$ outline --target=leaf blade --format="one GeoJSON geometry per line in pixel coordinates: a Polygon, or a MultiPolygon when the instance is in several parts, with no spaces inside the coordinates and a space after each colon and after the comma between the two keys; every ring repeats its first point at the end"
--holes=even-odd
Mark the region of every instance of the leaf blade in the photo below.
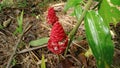
{"type": "Polygon", "coordinates": [[[45,59],[44,54],[42,54],[42,57],[41,68],[46,68],[45,59]]]}
{"type": "Polygon", "coordinates": [[[102,17],[106,24],[107,23],[109,27],[109,23],[114,23],[116,25],[117,23],[120,22],[120,8],[119,7],[120,7],[120,3],[117,3],[117,2],[120,2],[120,1],[116,0],[116,1],[113,0],[110,0],[108,1],[108,0],[103,0],[100,5],[100,4],[99,13],[102,17]],[[116,2],[117,1],[117,2],[116,2]]]}
{"type": "Polygon", "coordinates": [[[32,46],[39,46],[44,44],[48,42],[49,38],[48,37],[44,37],[36,40],[31,41],[29,44],[32,46]]]}
{"type": "Polygon", "coordinates": [[[81,16],[82,12],[82,7],[79,5],[77,5],[74,9],[74,13],[77,19],[79,20],[81,16]]]}
{"type": "Polygon", "coordinates": [[[102,18],[99,14],[94,11],[90,11],[86,14],[85,18],[85,22],[86,36],[91,49],[97,61],[98,68],[105,68],[107,65],[107,67],[111,65],[110,64],[112,63],[112,61],[114,50],[113,41],[112,43],[111,37],[108,26],[104,22],[102,18]]]}
{"type": "Polygon", "coordinates": [[[80,3],[81,2],[83,1],[81,0],[68,0],[66,5],[65,6],[64,11],[67,11],[69,8],[74,7],[80,3]]]}

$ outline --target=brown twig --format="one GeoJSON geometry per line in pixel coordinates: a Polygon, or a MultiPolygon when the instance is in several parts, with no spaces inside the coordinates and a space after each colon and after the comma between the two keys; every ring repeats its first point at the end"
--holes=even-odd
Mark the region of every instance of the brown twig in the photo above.
{"type": "Polygon", "coordinates": [[[47,46],[48,45],[44,45],[42,46],[35,47],[33,48],[25,49],[21,51],[17,52],[17,54],[19,54],[27,52],[38,49],[42,48],[47,46]]]}
{"type": "Polygon", "coordinates": [[[66,57],[71,57],[72,58],[81,65],[81,63],[78,59],[71,55],[66,55],[66,57]]]}
{"type": "Polygon", "coordinates": [[[22,39],[25,32],[26,30],[27,32],[26,28],[28,27],[29,23],[27,23],[24,28],[22,34],[20,34],[20,36],[17,42],[16,43],[16,44],[12,53],[8,61],[6,68],[9,68],[13,58],[16,53],[18,45],[20,44],[21,40],[22,39]]]}
{"type": "Polygon", "coordinates": [[[87,49],[86,49],[80,45],[78,44],[74,41],[72,41],[72,43],[81,48],[85,51],[87,51],[87,49]]]}

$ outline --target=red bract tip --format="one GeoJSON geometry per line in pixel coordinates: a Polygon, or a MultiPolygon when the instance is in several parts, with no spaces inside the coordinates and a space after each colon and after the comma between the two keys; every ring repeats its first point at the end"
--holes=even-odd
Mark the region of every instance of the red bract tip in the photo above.
{"type": "Polygon", "coordinates": [[[66,35],[64,30],[62,26],[59,22],[57,22],[53,25],[50,35],[50,39],[55,42],[62,41],[65,37],[66,39],[66,35]]]}
{"type": "Polygon", "coordinates": [[[66,49],[68,41],[68,38],[64,31],[63,27],[62,26],[59,22],[56,22],[53,26],[51,31],[50,38],[48,42],[48,49],[55,54],[59,54],[63,52],[64,52],[65,48],[66,49]]]}
{"type": "Polygon", "coordinates": [[[48,9],[48,13],[47,18],[48,23],[53,25],[57,20],[58,22],[58,17],[56,15],[55,11],[53,7],[51,7],[48,9]]]}

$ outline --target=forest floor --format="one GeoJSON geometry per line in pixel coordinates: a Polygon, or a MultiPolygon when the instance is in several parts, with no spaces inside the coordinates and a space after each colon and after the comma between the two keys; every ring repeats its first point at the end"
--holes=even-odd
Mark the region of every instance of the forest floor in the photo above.
{"type": "MultiPolygon", "coordinates": [[[[47,49],[47,44],[46,44],[39,46],[33,46],[29,45],[29,42],[33,40],[39,39],[45,37],[49,37],[50,29],[51,31],[51,25],[50,27],[48,23],[47,25],[46,17],[47,13],[47,9],[52,6],[54,7],[58,17],[59,17],[60,22],[62,25],[64,29],[67,34],[70,32],[77,22],[75,17],[71,16],[70,14],[72,13],[72,9],[68,11],[65,14],[63,11],[65,4],[65,2],[61,0],[59,1],[53,1],[49,2],[49,1],[44,2],[37,0],[31,1],[33,0],[31,0],[24,2],[22,1],[18,3],[11,7],[6,7],[1,10],[0,15],[0,27],[3,27],[1,28],[0,29],[0,68],[5,68],[8,63],[8,61],[16,46],[18,44],[17,50],[15,55],[10,66],[12,68],[40,68],[42,55],[43,53],[45,57],[46,67],[47,68],[96,68],[96,63],[95,58],[91,55],[87,57],[86,58],[85,54],[88,49],[88,43],[87,43],[85,35],[84,22],[82,24],[79,28],[75,36],[74,40],[71,45],[65,58],[61,53],[62,60],[59,60],[58,56],[54,54],[47,49]],[[24,33],[21,39],[21,34],[17,33],[16,36],[14,33],[17,27],[18,27],[17,18],[20,14],[22,10],[24,10],[23,23],[24,33]]],[[[112,67],[115,68],[120,68],[120,48],[118,47],[116,47],[114,53],[114,57],[112,67]]],[[[120,27],[116,28],[119,32],[120,34],[120,30],[119,28],[120,27]]],[[[120,42],[118,41],[113,39],[114,42],[120,42]]],[[[117,46],[117,44],[114,45],[117,46]]]]}

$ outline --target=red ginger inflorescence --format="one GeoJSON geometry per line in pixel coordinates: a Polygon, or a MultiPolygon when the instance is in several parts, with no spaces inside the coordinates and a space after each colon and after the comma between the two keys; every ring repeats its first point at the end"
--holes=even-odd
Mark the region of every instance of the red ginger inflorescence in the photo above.
{"type": "Polygon", "coordinates": [[[58,17],[56,15],[55,11],[53,7],[51,7],[48,9],[48,13],[47,18],[48,23],[52,25],[52,29],[50,33],[50,38],[48,42],[48,49],[55,54],[62,54],[60,53],[64,52],[65,48],[66,49],[68,42],[68,38],[64,31],[63,27],[62,26],[58,21],[58,17]]]}
{"type": "Polygon", "coordinates": [[[55,11],[53,7],[50,7],[48,10],[47,20],[49,24],[53,25],[57,20],[58,22],[58,17],[56,15],[55,11]]]}
{"type": "Polygon", "coordinates": [[[62,54],[60,53],[64,52],[65,48],[66,49],[68,41],[68,38],[64,31],[64,30],[61,24],[57,21],[53,26],[50,34],[50,38],[48,42],[48,49],[55,54],[62,54]]]}

